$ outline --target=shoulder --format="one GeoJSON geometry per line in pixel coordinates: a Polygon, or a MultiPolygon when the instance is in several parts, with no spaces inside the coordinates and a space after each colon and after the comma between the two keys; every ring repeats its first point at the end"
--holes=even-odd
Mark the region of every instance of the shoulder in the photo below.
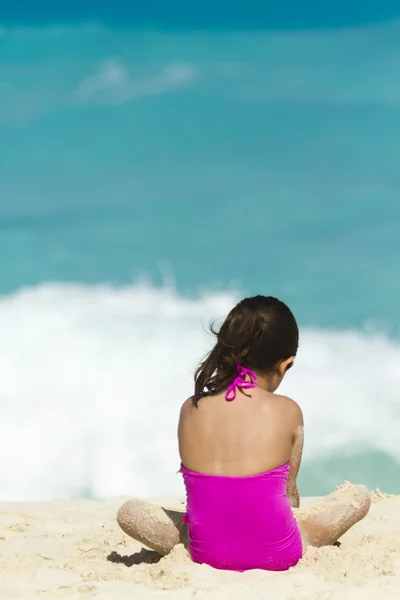
{"type": "Polygon", "coordinates": [[[194,415],[193,411],[197,410],[195,404],[194,406],[193,397],[191,397],[186,400],[182,403],[180,410],[178,422],[178,436],[179,438],[190,424],[194,415]]]}
{"type": "Polygon", "coordinates": [[[189,414],[192,410],[196,408],[194,402],[194,397],[192,396],[190,397],[184,401],[180,409],[180,415],[183,416],[189,414]]]}
{"type": "Polygon", "coordinates": [[[281,395],[276,394],[276,400],[280,403],[281,407],[285,412],[292,422],[295,427],[302,426],[304,421],[303,416],[302,410],[298,403],[291,398],[287,396],[281,395]]]}

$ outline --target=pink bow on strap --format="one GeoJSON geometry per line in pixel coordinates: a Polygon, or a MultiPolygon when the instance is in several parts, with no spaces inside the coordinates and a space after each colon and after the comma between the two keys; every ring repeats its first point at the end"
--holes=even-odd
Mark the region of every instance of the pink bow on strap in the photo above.
{"type": "Polygon", "coordinates": [[[232,401],[236,398],[237,388],[244,389],[248,389],[256,387],[256,382],[257,378],[256,374],[252,371],[243,367],[242,365],[238,364],[236,366],[237,371],[237,375],[234,379],[232,383],[228,388],[225,395],[225,399],[228,401],[232,401]],[[249,375],[250,380],[245,379],[249,375]]]}

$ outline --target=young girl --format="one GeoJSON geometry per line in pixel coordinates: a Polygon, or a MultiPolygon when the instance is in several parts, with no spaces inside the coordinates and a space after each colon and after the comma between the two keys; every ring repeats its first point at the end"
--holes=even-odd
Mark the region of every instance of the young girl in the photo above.
{"type": "Polygon", "coordinates": [[[179,420],[178,435],[182,472],[187,494],[187,514],[169,511],[138,500],[130,500],[119,509],[117,520],[123,531],[140,542],[164,555],[187,537],[192,560],[218,568],[240,571],[251,569],[285,570],[297,564],[307,544],[318,546],[333,544],[352,526],[366,515],[370,506],[370,496],[365,486],[349,486],[344,497],[338,490],[321,501],[321,506],[296,521],[291,508],[300,506],[296,480],[301,461],[303,445],[303,417],[300,407],[292,399],[275,393],[289,368],[293,366],[298,347],[298,328],[294,316],[284,303],[272,297],[257,296],[244,299],[231,311],[217,333],[215,346],[196,371],[194,395],[183,403],[179,420]]]}

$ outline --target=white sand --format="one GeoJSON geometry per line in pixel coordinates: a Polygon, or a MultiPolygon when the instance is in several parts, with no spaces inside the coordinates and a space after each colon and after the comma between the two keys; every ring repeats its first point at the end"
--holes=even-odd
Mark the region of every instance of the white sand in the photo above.
{"type": "MultiPolygon", "coordinates": [[[[161,559],[124,535],[115,523],[116,510],[126,498],[115,498],[106,502],[74,501],[57,501],[38,503],[0,503],[0,598],[6,600],[18,599],[59,598],[110,600],[168,598],[179,600],[232,600],[248,598],[256,600],[383,600],[387,598],[400,599],[400,496],[390,497],[374,493],[372,508],[368,517],[342,538],[342,546],[308,550],[304,559],[298,566],[286,573],[273,573],[254,571],[242,574],[217,571],[203,565],[195,565],[188,558],[183,548],[178,546],[170,556],[161,559]]],[[[163,501],[163,506],[182,508],[182,502],[163,501]]]]}

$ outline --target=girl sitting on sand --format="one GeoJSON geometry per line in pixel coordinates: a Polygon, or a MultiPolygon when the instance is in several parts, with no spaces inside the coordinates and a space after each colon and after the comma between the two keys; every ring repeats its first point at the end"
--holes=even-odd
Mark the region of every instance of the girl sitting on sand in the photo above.
{"type": "Polygon", "coordinates": [[[296,481],[301,461],[303,445],[303,418],[301,409],[292,399],[275,393],[296,356],[299,336],[296,320],[288,307],[277,299],[260,295],[244,299],[232,309],[216,335],[216,345],[196,371],[194,395],[183,403],[180,415],[178,434],[182,473],[187,493],[187,514],[166,510],[143,501],[130,500],[120,508],[117,519],[122,530],[130,536],[163,555],[168,554],[175,545],[187,539],[192,560],[217,568],[241,571],[250,569],[285,570],[297,564],[306,545],[320,546],[333,544],[352,526],[366,515],[370,506],[370,495],[364,486],[348,485],[345,491],[339,489],[301,516],[294,517],[292,507],[299,507],[299,495],[296,481]]]}

